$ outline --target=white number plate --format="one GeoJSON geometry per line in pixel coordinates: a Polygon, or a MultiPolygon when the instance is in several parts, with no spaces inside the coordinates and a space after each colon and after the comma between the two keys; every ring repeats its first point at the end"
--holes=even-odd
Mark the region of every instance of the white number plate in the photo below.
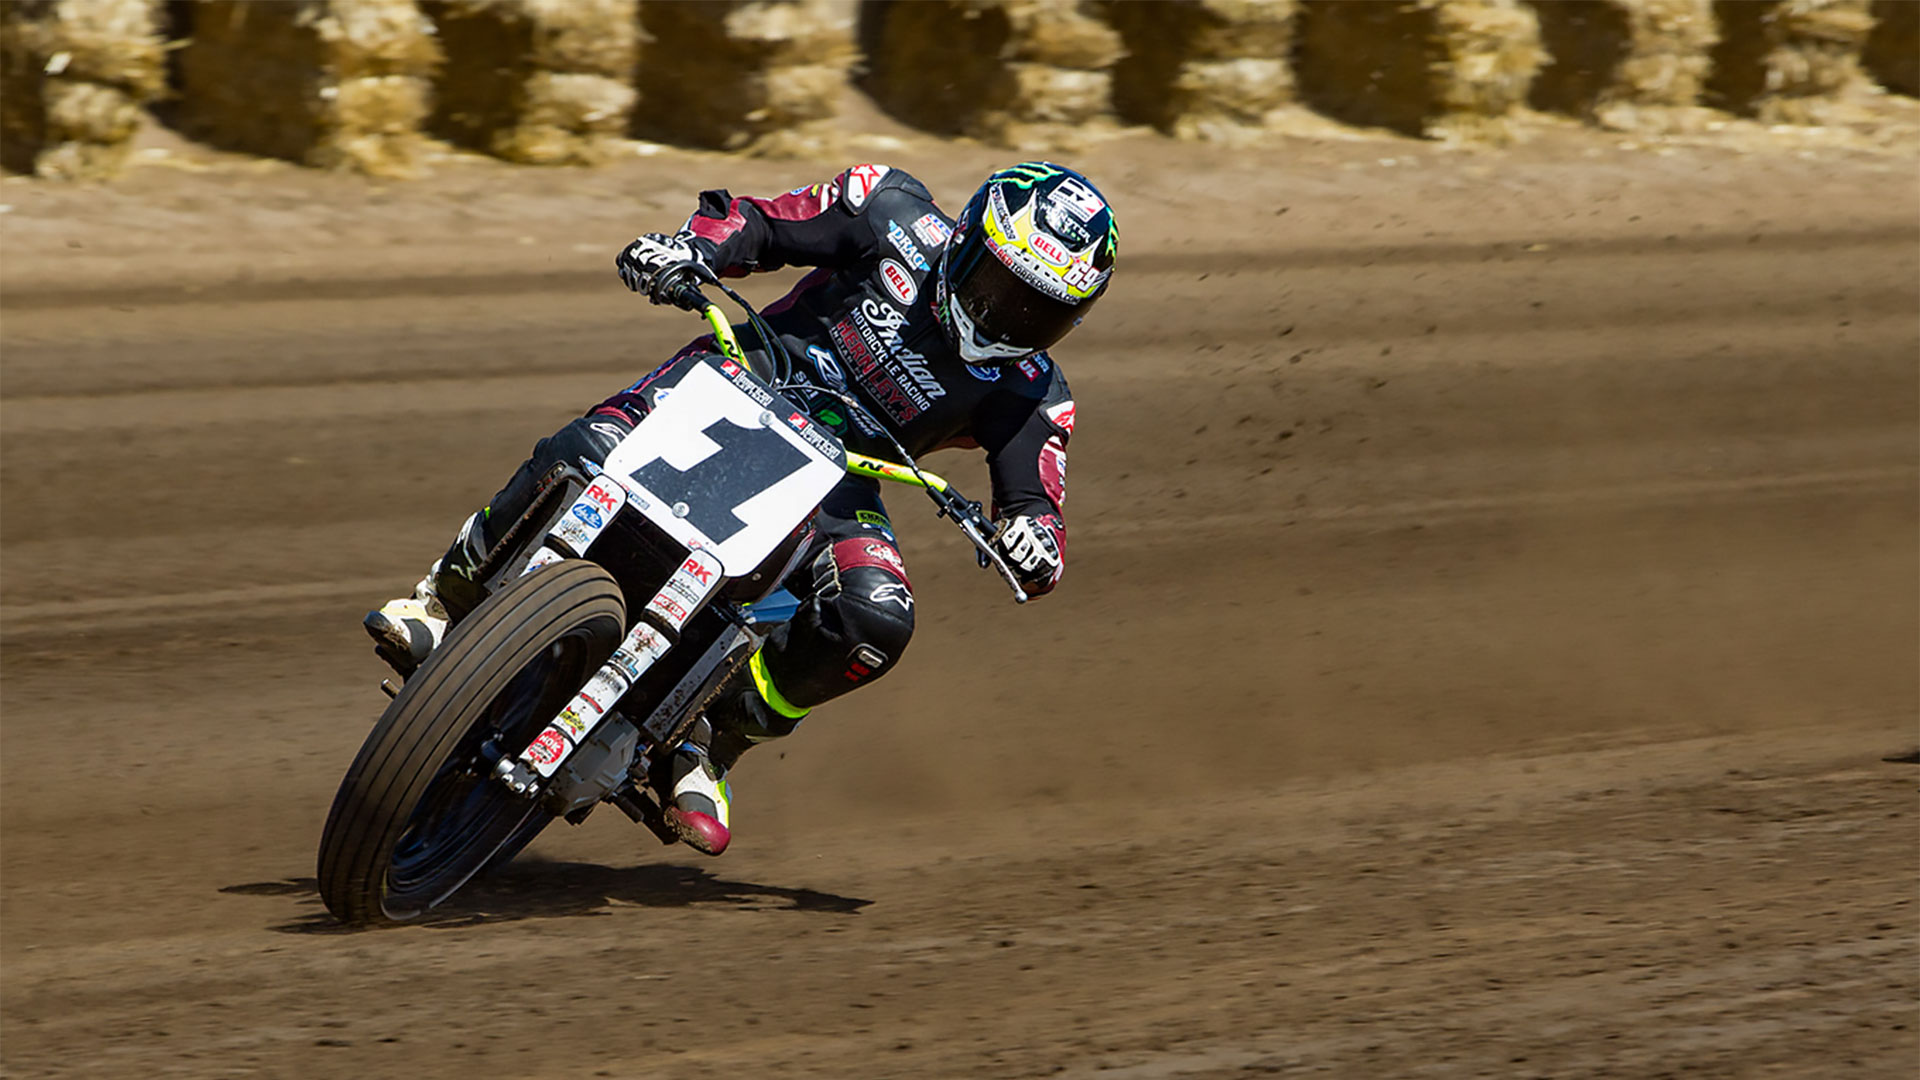
{"type": "Polygon", "coordinates": [[[631,505],[677,541],[692,549],[705,549],[730,577],[744,574],[762,562],[844,475],[845,452],[838,440],[736,363],[716,357],[691,367],[677,385],[661,393],[654,408],[604,462],[604,475],[615,477],[630,491],[631,505]]]}

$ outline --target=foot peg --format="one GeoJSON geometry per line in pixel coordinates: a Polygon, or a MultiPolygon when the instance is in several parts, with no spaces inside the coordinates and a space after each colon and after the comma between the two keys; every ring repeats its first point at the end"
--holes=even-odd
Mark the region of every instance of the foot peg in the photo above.
{"type": "Polygon", "coordinates": [[[613,794],[609,800],[633,821],[646,827],[667,847],[680,842],[680,837],[675,829],[667,822],[662,808],[647,792],[640,790],[633,784],[628,784],[613,794]]]}

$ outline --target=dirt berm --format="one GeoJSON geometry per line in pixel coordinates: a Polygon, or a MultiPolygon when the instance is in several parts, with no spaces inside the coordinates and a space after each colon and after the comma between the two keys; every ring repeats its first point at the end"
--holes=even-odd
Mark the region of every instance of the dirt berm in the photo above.
{"type": "MultiPolygon", "coordinates": [[[[1129,136],[1076,157],[1119,208],[1123,241],[1115,289],[1058,354],[1077,391],[1068,572],[1060,593],[1020,610],[909,491],[892,495],[918,597],[919,635],[899,671],[741,765],[735,848],[716,862],[657,845],[614,813],[557,829],[424,926],[342,934],[314,896],[313,853],[332,790],[383,701],[359,613],[408,585],[537,438],[659,360],[698,327],[626,294],[610,270],[623,240],[682,221],[703,185],[773,194],[832,170],[671,152],[584,174],[457,159],[404,188],[210,156],[89,189],[7,182],[0,268],[0,1062],[7,1077],[1295,1077],[1911,1077],[1919,1047],[1914,766],[1881,760],[1917,745],[1917,199],[1911,155],[1636,148],[1552,134],[1508,151],[1468,155],[1401,139],[1296,140],[1236,154],[1129,136]]],[[[911,138],[883,154],[956,206],[996,156],[911,138]]],[[[976,458],[933,460],[968,491],[985,490],[976,458]]]]}

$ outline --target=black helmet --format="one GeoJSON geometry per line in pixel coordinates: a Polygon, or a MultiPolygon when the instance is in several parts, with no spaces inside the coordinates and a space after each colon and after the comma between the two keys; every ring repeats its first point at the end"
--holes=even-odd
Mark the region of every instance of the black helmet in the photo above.
{"type": "Polygon", "coordinates": [[[1081,174],[1049,162],[1026,162],[997,171],[977,191],[960,214],[939,268],[939,302],[942,319],[963,359],[972,364],[1005,364],[1052,346],[1080,321],[1109,284],[1117,249],[1117,230],[1111,209],[1097,189],[1081,174]]]}

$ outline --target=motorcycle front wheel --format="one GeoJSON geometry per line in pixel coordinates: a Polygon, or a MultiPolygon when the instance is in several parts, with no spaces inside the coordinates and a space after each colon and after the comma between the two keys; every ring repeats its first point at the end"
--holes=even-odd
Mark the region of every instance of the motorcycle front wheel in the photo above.
{"type": "Polygon", "coordinates": [[[614,651],[624,632],[625,607],[620,587],[604,569],[587,561],[569,560],[515,580],[490,597],[461,622],[397,694],[366,740],[340,786],[323,831],[318,862],[319,890],[329,911],[350,926],[404,922],[445,901],[509,843],[524,845],[552,816],[532,799],[513,793],[492,777],[493,760],[524,748],[614,651]]]}

